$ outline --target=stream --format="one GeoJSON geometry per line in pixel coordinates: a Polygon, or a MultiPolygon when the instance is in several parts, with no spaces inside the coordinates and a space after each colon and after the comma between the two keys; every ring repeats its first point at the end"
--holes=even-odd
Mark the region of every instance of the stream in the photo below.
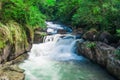
{"type": "Polygon", "coordinates": [[[60,26],[62,25],[56,24],[51,23],[53,22],[48,22],[48,27],[51,27],[46,31],[53,33],[53,35],[49,35],[44,38],[44,42],[39,44],[33,44],[33,46],[31,50],[28,54],[29,54],[29,58],[19,65],[20,67],[21,68],[25,70],[25,80],[116,80],[111,76],[102,68],[98,65],[93,63],[87,59],[81,56],[78,56],[75,51],[77,42],[78,41],[82,42],[82,39],[76,39],[75,36],[70,34],[69,31],[71,31],[68,27],[67,31],[68,29],[68,33],[63,35],[59,34],[56,34],[57,30],[57,29],[64,28],[60,26]],[[51,30],[54,28],[56,28],[56,30],[51,30]]]}

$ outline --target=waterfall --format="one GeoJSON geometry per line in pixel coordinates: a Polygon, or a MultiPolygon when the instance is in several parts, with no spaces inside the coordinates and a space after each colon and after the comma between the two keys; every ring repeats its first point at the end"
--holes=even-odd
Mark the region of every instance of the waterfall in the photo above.
{"type": "Polygon", "coordinates": [[[34,55],[34,59],[36,57],[42,58],[40,57],[47,57],[48,59],[63,60],[79,60],[83,57],[78,56],[75,54],[73,48],[74,50],[75,46],[76,40],[74,35],[67,34],[65,35],[58,34],[54,35],[50,35],[45,37],[47,38],[44,38],[44,43],[40,44],[33,45],[33,47],[30,53],[29,54],[32,58],[34,55]],[[35,53],[33,54],[31,56],[31,53],[35,53]]]}
{"type": "MultiPolygon", "coordinates": [[[[80,42],[84,40],[80,39],[76,40],[75,36],[70,34],[52,34],[54,35],[49,35],[45,37],[43,43],[38,44],[34,44],[31,50],[28,54],[29,54],[29,58],[28,59],[23,62],[25,63],[20,64],[20,67],[25,70],[25,80],[116,80],[109,75],[101,68],[99,66],[92,63],[88,60],[85,58],[81,56],[78,56],[75,52],[76,45],[78,41],[80,42]]],[[[50,21],[48,26],[56,27],[60,27],[60,25],[56,25],[52,23],[51,24],[50,21]]],[[[47,30],[52,32],[54,31],[54,28],[52,28],[53,30],[47,30]]]]}

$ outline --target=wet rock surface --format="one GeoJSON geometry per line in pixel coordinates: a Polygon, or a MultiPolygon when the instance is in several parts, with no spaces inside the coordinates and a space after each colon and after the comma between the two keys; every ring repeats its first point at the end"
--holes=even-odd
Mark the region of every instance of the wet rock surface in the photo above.
{"type": "Polygon", "coordinates": [[[23,74],[24,70],[21,70],[17,65],[13,65],[9,64],[10,65],[6,64],[8,65],[5,64],[1,66],[0,67],[0,80],[24,80],[25,75],[23,74]]]}
{"type": "Polygon", "coordinates": [[[97,38],[98,33],[96,29],[91,29],[89,30],[83,34],[82,38],[86,39],[84,40],[95,41],[97,38]]]}
{"type": "Polygon", "coordinates": [[[19,56],[29,51],[30,51],[30,50],[32,46],[32,44],[30,44],[26,45],[21,42],[20,44],[19,42],[14,45],[7,44],[5,47],[6,48],[0,49],[1,53],[0,58],[0,63],[5,63],[5,62],[13,60],[19,56]]]}
{"type": "MultiPolygon", "coordinates": [[[[26,31],[25,29],[23,36],[22,33],[22,31],[19,33],[18,34],[22,35],[22,36],[16,35],[16,36],[14,36],[10,37],[12,38],[11,43],[9,39],[6,39],[5,43],[4,44],[0,49],[0,80],[24,80],[24,76],[25,77],[23,72],[25,71],[23,70],[21,70],[18,66],[19,63],[27,58],[27,54],[26,54],[32,47],[33,40],[33,36],[31,35],[33,35],[32,30],[30,30],[26,28],[26,31]],[[16,37],[17,36],[18,38],[16,40],[16,37]]],[[[14,26],[20,29],[21,30],[19,27],[20,26],[16,26],[16,25],[14,26]]]]}
{"type": "Polygon", "coordinates": [[[18,65],[19,63],[26,59],[28,55],[26,54],[24,54],[11,61],[7,62],[3,64],[0,64],[0,80],[24,80],[25,75],[24,74],[24,70],[19,68],[18,65]]]}
{"type": "Polygon", "coordinates": [[[38,43],[42,43],[44,38],[45,35],[46,37],[47,33],[44,29],[42,29],[38,28],[34,30],[34,38],[33,43],[38,44],[38,43]]]}
{"type": "Polygon", "coordinates": [[[96,42],[86,41],[87,42],[79,43],[78,44],[78,52],[81,56],[81,54],[86,57],[90,59],[90,60],[99,64],[105,68],[106,68],[108,72],[114,76],[119,80],[120,80],[120,61],[116,56],[116,52],[117,48],[116,50],[115,48],[108,45],[104,43],[100,42],[96,42]],[[90,45],[93,44],[94,43],[94,45],[90,45]]]}

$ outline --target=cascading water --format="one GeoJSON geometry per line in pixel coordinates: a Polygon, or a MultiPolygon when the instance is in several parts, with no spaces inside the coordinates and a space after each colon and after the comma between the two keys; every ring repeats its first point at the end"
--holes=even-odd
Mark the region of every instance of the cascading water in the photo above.
{"type": "MultiPolygon", "coordinates": [[[[31,50],[32,51],[27,54],[29,54],[29,58],[28,59],[23,62],[25,63],[20,64],[20,67],[25,70],[25,80],[115,80],[105,71],[97,65],[92,63],[88,60],[81,56],[79,56],[76,54],[75,53],[75,47],[76,41],[75,36],[69,34],[59,35],[61,34],[56,34],[54,35],[50,35],[45,37],[44,39],[44,43],[36,44],[34,44],[31,50]]],[[[51,23],[50,25],[55,25],[51,23]]]]}

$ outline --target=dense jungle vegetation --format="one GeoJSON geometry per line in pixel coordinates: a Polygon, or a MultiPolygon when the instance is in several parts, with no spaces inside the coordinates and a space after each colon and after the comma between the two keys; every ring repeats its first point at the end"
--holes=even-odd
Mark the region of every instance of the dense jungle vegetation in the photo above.
{"type": "Polygon", "coordinates": [[[120,0],[82,0],[1,0],[0,3],[0,22],[4,24],[12,20],[22,25],[28,25],[36,27],[37,26],[41,27],[45,27],[45,21],[47,20],[58,21],[74,27],[77,28],[81,27],[86,29],[95,28],[100,31],[107,31],[118,36],[120,36],[120,0]]]}
{"type": "Polygon", "coordinates": [[[115,34],[118,33],[119,35],[120,31],[120,1],[118,0],[103,0],[105,1],[99,0],[2,0],[1,3],[0,17],[0,21],[3,23],[5,23],[10,20],[13,20],[21,24],[28,24],[32,26],[34,26],[38,25],[41,27],[42,27],[46,24],[44,24],[45,20],[48,20],[59,21],[63,23],[71,25],[71,26],[88,28],[96,28],[99,30],[106,30],[110,32],[115,34]]]}

